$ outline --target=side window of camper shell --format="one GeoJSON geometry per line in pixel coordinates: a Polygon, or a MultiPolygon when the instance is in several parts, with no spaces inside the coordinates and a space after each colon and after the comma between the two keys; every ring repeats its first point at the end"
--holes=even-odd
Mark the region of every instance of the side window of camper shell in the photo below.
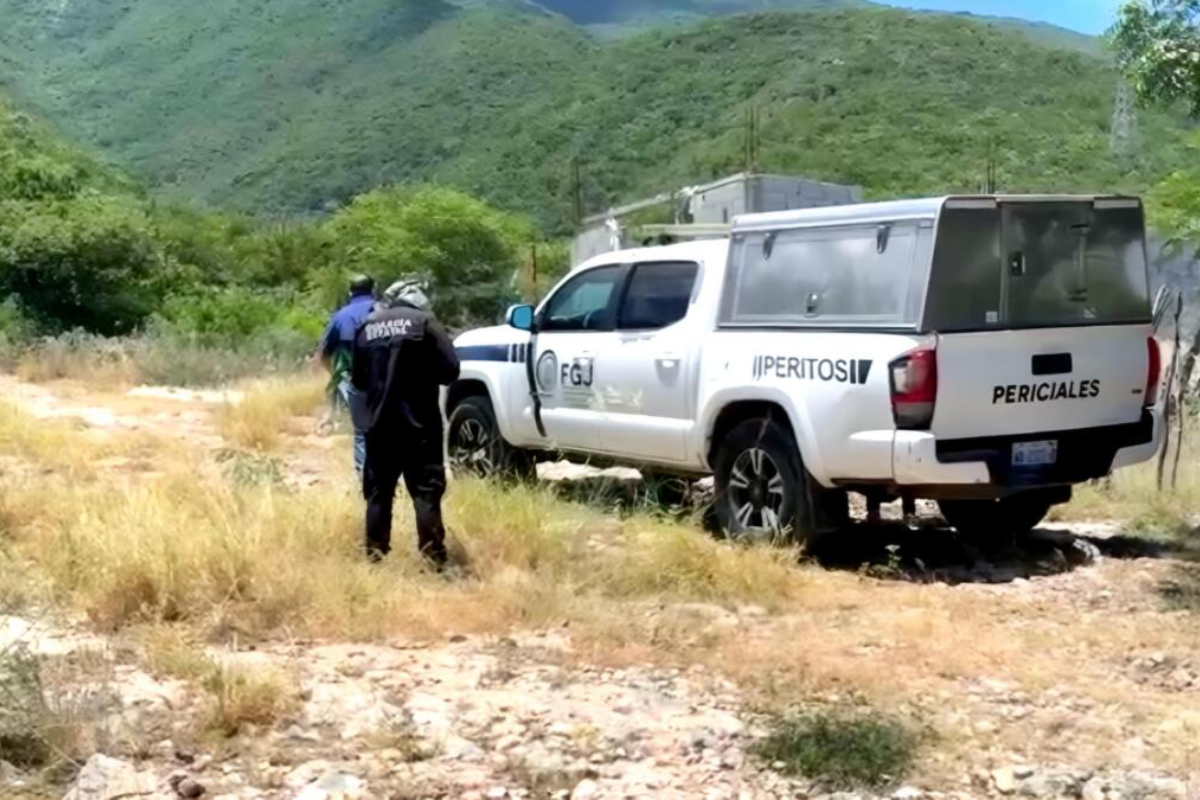
{"type": "Polygon", "coordinates": [[[921,271],[915,269],[922,232],[931,241],[931,231],[922,231],[916,222],[891,223],[744,233],[734,243],[721,314],[722,324],[736,326],[847,326],[908,327],[917,324],[924,286],[921,271]]]}

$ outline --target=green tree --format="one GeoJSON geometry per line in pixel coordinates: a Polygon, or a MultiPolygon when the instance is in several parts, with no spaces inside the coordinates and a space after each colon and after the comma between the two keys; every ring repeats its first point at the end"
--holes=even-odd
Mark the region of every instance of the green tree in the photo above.
{"type": "MultiPolygon", "coordinates": [[[[1184,102],[1189,103],[1193,115],[1200,114],[1200,0],[1131,0],[1121,7],[1116,25],[1109,33],[1109,40],[1121,70],[1144,102],[1166,104],[1184,102]]],[[[1177,246],[1197,248],[1200,242],[1200,168],[1190,167],[1173,172],[1151,191],[1150,210],[1157,227],[1177,246]]],[[[1180,374],[1181,385],[1188,388],[1200,356],[1200,333],[1198,329],[1184,359],[1180,374]]],[[[1200,151],[1200,137],[1196,137],[1195,148],[1200,151]]]]}
{"type": "Polygon", "coordinates": [[[107,335],[132,331],[150,313],[154,302],[149,279],[159,260],[148,217],[136,201],[88,193],[76,198],[46,202],[12,201],[0,203],[0,293],[16,296],[23,311],[42,327],[53,331],[80,327],[107,335]]]}
{"type": "MultiPolygon", "coordinates": [[[[1122,71],[1143,102],[1165,104],[1184,102],[1190,104],[1193,114],[1200,114],[1200,0],[1131,0],[1120,8],[1117,22],[1109,34],[1109,41],[1122,71]]],[[[1150,198],[1151,213],[1157,227],[1178,243],[1200,243],[1200,173],[1200,169],[1189,167],[1171,173],[1152,190],[1150,198]]],[[[1196,138],[1194,147],[1200,151],[1200,138],[1196,138]]]]}
{"type": "Polygon", "coordinates": [[[448,324],[458,325],[494,319],[514,297],[515,278],[535,237],[530,223],[495,209],[458,191],[428,185],[380,189],[359,197],[327,223],[332,243],[332,269],[326,271],[324,289],[342,295],[345,275],[359,272],[371,275],[383,286],[402,277],[422,277],[430,282],[436,311],[448,324]]]}
{"type": "Polygon", "coordinates": [[[1143,100],[1171,103],[1182,100],[1189,103],[1194,114],[1200,114],[1200,0],[1132,0],[1120,7],[1117,23],[1108,36],[1121,70],[1143,100]]]}

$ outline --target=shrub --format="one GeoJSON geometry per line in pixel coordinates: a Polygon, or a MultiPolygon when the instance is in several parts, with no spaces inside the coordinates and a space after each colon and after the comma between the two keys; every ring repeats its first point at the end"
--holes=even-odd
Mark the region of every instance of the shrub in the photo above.
{"type": "Polygon", "coordinates": [[[913,764],[919,738],[901,722],[876,714],[844,716],[825,712],[775,720],[771,734],[754,748],[755,754],[770,762],[783,762],[783,772],[823,781],[838,789],[880,788],[901,779],[913,764]]]}
{"type": "MultiPolygon", "coordinates": [[[[7,762],[21,768],[46,770],[47,777],[54,777],[53,773],[85,758],[94,750],[98,709],[94,706],[98,698],[62,693],[54,673],[65,668],[63,664],[49,665],[19,642],[0,648],[0,762],[7,762]]],[[[95,668],[83,651],[77,654],[81,668],[95,668]]]]}
{"type": "Polygon", "coordinates": [[[315,349],[315,340],[291,331],[266,330],[236,344],[214,345],[195,338],[159,331],[128,341],[142,383],[177,386],[223,386],[240,379],[292,374],[301,367],[307,355],[315,349]]]}
{"type": "Polygon", "coordinates": [[[0,344],[7,346],[27,342],[35,335],[36,328],[33,322],[21,308],[14,298],[10,297],[0,303],[0,344]]]}
{"type": "Polygon", "coordinates": [[[131,332],[150,312],[153,302],[148,280],[159,260],[147,216],[135,200],[86,193],[76,198],[43,202],[4,202],[0,206],[0,292],[19,297],[22,309],[39,325],[51,331],[80,327],[103,334],[131,332]]]}
{"type": "Polygon", "coordinates": [[[91,383],[109,385],[130,385],[137,382],[140,375],[133,352],[124,340],[106,338],[80,331],[73,331],[54,337],[47,337],[35,340],[19,348],[14,371],[25,381],[48,381],[66,379],[82,380],[91,383]]]}
{"type": "Polygon", "coordinates": [[[20,646],[0,650],[0,759],[21,767],[41,766],[50,758],[52,750],[42,731],[48,711],[42,688],[39,661],[20,646]]]}
{"type": "Polygon", "coordinates": [[[178,386],[223,386],[238,380],[292,374],[298,370],[315,347],[316,338],[295,331],[272,329],[259,332],[238,342],[223,345],[157,328],[141,336],[108,338],[80,332],[75,332],[23,342],[0,342],[0,362],[26,380],[39,381],[70,379],[105,385],[132,385],[138,383],[178,386]]]}
{"type": "Polygon", "coordinates": [[[247,725],[270,726],[295,705],[298,695],[292,682],[282,673],[271,670],[254,670],[248,667],[223,665],[215,667],[202,683],[210,695],[206,724],[209,729],[226,737],[237,736],[247,725]]]}
{"type": "Polygon", "coordinates": [[[293,333],[314,345],[323,331],[324,321],[319,314],[307,307],[304,300],[292,293],[283,291],[255,291],[234,287],[210,289],[172,296],[163,305],[154,329],[158,332],[178,336],[204,345],[235,347],[257,336],[271,335],[286,336],[293,333]]]}

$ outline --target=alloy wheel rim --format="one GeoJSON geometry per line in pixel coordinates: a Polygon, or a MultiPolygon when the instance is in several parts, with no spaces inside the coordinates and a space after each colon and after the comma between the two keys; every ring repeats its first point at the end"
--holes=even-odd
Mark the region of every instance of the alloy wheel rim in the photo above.
{"type": "Polygon", "coordinates": [[[493,456],[492,439],[486,426],[478,420],[468,419],[459,426],[454,439],[455,446],[451,455],[452,462],[459,468],[481,475],[491,474],[495,467],[493,456]]]}
{"type": "Polygon", "coordinates": [[[731,470],[727,494],[737,529],[736,538],[754,541],[772,541],[778,539],[784,532],[782,511],[785,500],[785,481],[777,463],[766,451],[760,448],[750,448],[739,455],[731,470]]]}

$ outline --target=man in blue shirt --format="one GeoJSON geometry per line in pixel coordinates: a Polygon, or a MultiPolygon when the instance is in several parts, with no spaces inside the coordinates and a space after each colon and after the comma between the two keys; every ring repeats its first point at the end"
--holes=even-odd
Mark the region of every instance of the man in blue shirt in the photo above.
{"type": "Polygon", "coordinates": [[[354,462],[356,471],[361,479],[366,455],[366,432],[360,421],[363,399],[360,392],[354,388],[351,378],[354,345],[357,334],[371,312],[374,305],[375,283],[369,276],[359,275],[351,279],[349,300],[343,307],[333,314],[322,340],[319,356],[322,363],[330,372],[331,379],[327,393],[329,397],[331,407],[335,410],[340,406],[349,410],[354,428],[354,462]]]}

